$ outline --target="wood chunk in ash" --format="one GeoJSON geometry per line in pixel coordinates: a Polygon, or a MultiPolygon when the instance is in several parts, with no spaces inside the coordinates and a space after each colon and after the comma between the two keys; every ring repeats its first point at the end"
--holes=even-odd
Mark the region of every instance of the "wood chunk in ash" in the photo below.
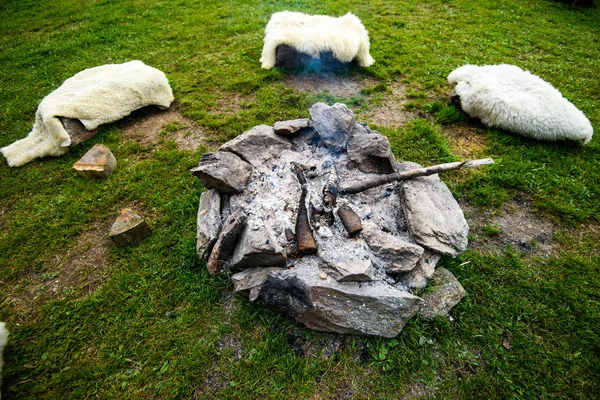
{"type": "Polygon", "coordinates": [[[233,253],[238,240],[247,222],[247,217],[244,211],[240,209],[238,209],[228,217],[210,255],[207,265],[208,270],[211,275],[214,275],[223,269],[226,264],[233,253]]]}
{"type": "Polygon", "coordinates": [[[306,177],[305,177],[301,167],[297,163],[292,163],[292,169],[296,175],[301,186],[302,190],[296,222],[296,253],[301,256],[315,254],[318,250],[316,242],[310,226],[308,211],[306,202],[307,202],[308,189],[306,177]]]}
{"type": "Polygon", "coordinates": [[[346,206],[340,206],[337,211],[337,214],[349,235],[351,237],[355,236],[363,230],[362,223],[360,218],[350,207],[346,206]]]}

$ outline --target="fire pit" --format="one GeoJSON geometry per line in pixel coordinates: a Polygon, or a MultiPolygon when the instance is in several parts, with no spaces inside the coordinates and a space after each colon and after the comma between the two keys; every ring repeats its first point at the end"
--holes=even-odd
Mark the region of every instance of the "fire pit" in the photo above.
{"type": "Polygon", "coordinates": [[[447,313],[466,293],[449,271],[435,267],[442,255],[456,256],[466,248],[469,229],[462,212],[446,185],[435,175],[394,182],[365,189],[364,184],[422,168],[418,164],[396,161],[386,137],[355,120],[354,114],[345,105],[317,103],[310,108],[311,119],[278,122],[273,126],[259,125],[222,146],[217,153],[204,153],[198,167],[191,170],[209,190],[201,194],[198,216],[198,256],[206,260],[210,274],[231,271],[235,290],[276,308],[312,329],[335,332],[394,337],[416,313],[429,316],[447,313]],[[416,296],[435,275],[438,289],[416,296]]]}

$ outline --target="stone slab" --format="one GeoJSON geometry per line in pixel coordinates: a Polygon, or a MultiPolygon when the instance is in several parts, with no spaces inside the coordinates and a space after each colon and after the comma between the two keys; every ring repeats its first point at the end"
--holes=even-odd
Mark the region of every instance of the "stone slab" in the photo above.
{"type": "Polygon", "coordinates": [[[285,150],[289,150],[293,147],[290,141],[284,137],[276,135],[273,127],[265,125],[258,125],[240,135],[222,146],[218,152],[230,152],[235,154],[253,166],[260,166],[266,161],[281,154],[285,150]]]}
{"type": "Polygon", "coordinates": [[[309,110],[311,117],[311,124],[314,127],[327,148],[334,152],[341,152],[346,150],[348,142],[356,121],[354,113],[343,104],[339,103],[329,106],[325,103],[317,102],[309,110]]]}
{"type": "Polygon", "coordinates": [[[87,178],[100,179],[106,178],[112,174],[116,168],[117,162],[109,148],[102,144],[96,144],[79,160],[73,165],[73,169],[80,175],[87,178]]]}
{"type": "Polygon", "coordinates": [[[234,270],[238,269],[254,267],[274,267],[286,265],[286,258],[284,249],[279,246],[276,241],[266,227],[257,223],[257,221],[248,221],[245,228],[242,232],[239,240],[231,258],[230,265],[230,269],[234,270]]]}
{"type": "MultiPolygon", "coordinates": [[[[402,197],[401,204],[407,222],[408,228],[417,243],[444,255],[456,256],[467,248],[469,227],[462,210],[446,185],[437,175],[417,178],[401,182],[402,197]]],[[[401,170],[421,168],[419,164],[407,162],[399,164],[401,170]]]]}
{"type": "Polygon", "coordinates": [[[198,258],[205,261],[209,258],[210,252],[218,237],[221,224],[221,196],[216,189],[212,189],[203,192],[200,197],[197,218],[197,244],[196,249],[198,258]]]}
{"type": "Polygon", "coordinates": [[[124,208],[120,213],[113,225],[109,234],[109,238],[118,246],[123,247],[133,244],[143,239],[151,234],[151,231],[144,218],[143,218],[130,208],[124,208]]]}
{"type": "Polygon", "coordinates": [[[446,316],[450,310],[455,306],[465,297],[466,291],[460,283],[450,271],[442,267],[436,269],[430,284],[432,288],[422,295],[423,302],[420,306],[419,312],[421,317],[427,319],[433,319],[438,316],[446,316]]]}
{"type": "Polygon", "coordinates": [[[319,269],[303,268],[296,267],[292,270],[270,272],[257,297],[265,303],[276,307],[281,311],[311,329],[330,332],[371,335],[391,338],[397,336],[407,321],[415,315],[422,300],[418,297],[382,282],[359,283],[357,282],[341,283],[330,277],[320,278],[321,273],[319,269]]]}
{"type": "Polygon", "coordinates": [[[244,189],[253,170],[252,166],[233,153],[227,152],[217,152],[215,153],[204,153],[201,157],[198,167],[191,169],[190,172],[199,179],[206,188],[211,189],[215,189],[222,193],[228,194],[232,194],[240,192],[244,189]]]}
{"type": "Polygon", "coordinates": [[[306,118],[300,118],[302,119],[289,120],[276,122],[273,127],[275,134],[286,136],[292,136],[302,130],[311,127],[310,119],[306,118]]]}

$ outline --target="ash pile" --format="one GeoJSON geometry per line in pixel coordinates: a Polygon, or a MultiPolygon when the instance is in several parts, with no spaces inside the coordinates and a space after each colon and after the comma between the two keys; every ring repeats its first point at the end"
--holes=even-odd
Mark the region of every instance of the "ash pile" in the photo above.
{"type": "Polygon", "coordinates": [[[356,120],[354,114],[343,104],[328,105],[316,102],[310,109],[311,118],[278,122],[273,126],[259,125],[222,146],[217,152],[203,154],[198,167],[191,170],[208,190],[201,194],[198,214],[197,255],[206,262],[210,274],[230,273],[235,291],[247,295],[250,300],[270,305],[312,329],[332,332],[395,337],[409,319],[418,314],[426,318],[444,315],[465,296],[465,291],[450,271],[436,266],[442,255],[455,256],[465,250],[469,228],[462,211],[446,185],[435,175],[396,182],[349,194],[345,189],[393,172],[419,168],[419,164],[396,161],[387,138],[356,120]]]}

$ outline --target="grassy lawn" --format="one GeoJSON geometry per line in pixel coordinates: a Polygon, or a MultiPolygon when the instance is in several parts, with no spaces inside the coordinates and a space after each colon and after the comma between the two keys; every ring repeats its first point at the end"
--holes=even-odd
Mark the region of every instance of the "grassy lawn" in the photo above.
{"type": "Polygon", "coordinates": [[[5,353],[2,394],[4,399],[287,398],[596,398],[600,397],[600,141],[596,136],[587,147],[564,143],[541,143],[483,127],[451,106],[446,76],[460,64],[515,64],[551,82],[600,129],[600,8],[580,8],[549,0],[258,1],[210,0],[147,1],[137,0],[3,0],[0,13],[0,148],[29,133],[39,101],[68,78],[84,68],[138,59],[166,73],[174,90],[177,115],[202,132],[204,139],[196,150],[181,149],[174,135],[182,122],[170,122],[150,144],[125,135],[135,118],[103,127],[95,137],[71,149],[65,157],[41,159],[16,169],[0,163],[0,317],[12,332],[5,353]],[[411,320],[397,338],[388,340],[312,332],[274,312],[234,295],[228,277],[211,277],[195,256],[195,229],[198,198],[204,188],[187,170],[197,165],[202,153],[258,124],[308,116],[308,109],[314,101],[344,102],[364,121],[388,136],[397,158],[428,165],[471,157],[494,157],[496,166],[446,174],[443,178],[464,207],[472,226],[472,246],[456,259],[444,258],[440,264],[453,272],[469,293],[446,320],[411,320]],[[375,65],[367,69],[354,68],[330,79],[359,84],[351,94],[300,91],[293,86],[302,76],[278,70],[262,70],[259,63],[264,27],[272,13],[288,9],[315,14],[341,15],[352,10],[369,29],[375,65]],[[106,235],[120,208],[132,207],[148,218],[153,235],[134,247],[118,248],[110,244],[106,235]],[[115,174],[103,181],[90,181],[76,175],[70,168],[94,143],[106,143],[119,162],[115,174]],[[498,219],[516,210],[551,227],[550,236],[521,243],[509,240],[498,219]],[[392,103],[409,118],[401,124],[387,124],[376,114],[392,103]]]}

